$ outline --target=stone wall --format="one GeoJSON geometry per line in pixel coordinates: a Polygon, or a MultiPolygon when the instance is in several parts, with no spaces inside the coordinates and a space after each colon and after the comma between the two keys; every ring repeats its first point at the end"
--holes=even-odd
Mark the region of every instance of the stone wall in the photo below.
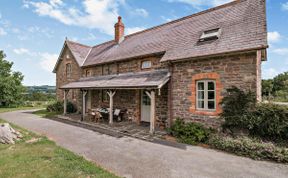
{"type": "Polygon", "coordinates": [[[221,122],[217,116],[221,110],[219,103],[225,95],[225,90],[233,86],[235,86],[243,90],[257,92],[257,85],[259,85],[259,71],[261,67],[258,60],[257,62],[256,52],[253,53],[238,55],[194,60],[179,62],[173,64],[173,82],[172,86],[173,106],[173,119],[177,118],[177,117],[186,119],[188,121],[194,121],[203,123],[209,126],[217,127],[221,122]],[[195,82],[201,79],[209,79],[216,80],[216,103],[218,104],[216,112],[198,112],[195,107],[196,105],[196,99],[195,94],[196,90],[195,86],[195,82]]]}
{"type": "MultiPolygon", "coordinates": [[[[57,100],[62,101],[63,101],[64,97],[64,91],[59,89],[59,87],[60,87],[71,82],[75,81],[79,79],[82,73],[82,70],[77,63],[72,54],[70,50],[66,47],[63,52],[62,57],[61,55],[62,60],[58,66],[56,73],[56,92],[57,100]],[[70,77],[67,77],[66,74],[66,64],[69,64],[67,63],[71,63],[72,71],[72,73],[70,77]]],[[[75,104],[75,106],[78,106],[78,110],[80,110],[81,103],[80,105],[79,101],[81,100],[81,94],[80,90],[70,90],[68,96],[67,100],[75,104]]]]}
{"type": "Polygon", "coordinates": [[[157,56],[159,57],[153,57],[141,58],[137,59],[129,60],[113,63],[108,64],[100,65],[89,67],[85,67],[83,71],[82,76],[85,77],[87,73],[90,73],[90,76],[97,76],[102,75],[115,74],[132,72],[136,72],[149,70],[153,70],[158,69],[167,68],[167,64],[160,63],[161,56],[157,56]],[[151,69],[141,69],[141,65],[143,61],[146,61],[149,60],[152,62],[152,66],[151,69]]]}

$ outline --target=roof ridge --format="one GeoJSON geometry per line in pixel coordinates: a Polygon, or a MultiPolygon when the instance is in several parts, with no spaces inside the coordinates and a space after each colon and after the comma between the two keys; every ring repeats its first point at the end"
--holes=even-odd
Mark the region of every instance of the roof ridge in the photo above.
{"type": "Polygon", "coordinates": [[[72,43],[86,47],[93,48],[90,46],[86,45],[73,41],[67,39],[66,42],[68,42],[72,43]]]}
{"type": "Polygon", "coordinates": [[[243,2],[248,0],[233,0],[233,1],[219,6],[213,7],[203,11],[197,12],[197,13],[186,16],[172,21],[159,25],[153,27],[137,32],[124,36],[127,37],[127,38],[132,36],[136,35],[152,30],[160,28],[164,26],[172,24],[183,21],[190,18],[201,15],[207,13],[230,6],[231,6],[238,3],[243,2]]]}

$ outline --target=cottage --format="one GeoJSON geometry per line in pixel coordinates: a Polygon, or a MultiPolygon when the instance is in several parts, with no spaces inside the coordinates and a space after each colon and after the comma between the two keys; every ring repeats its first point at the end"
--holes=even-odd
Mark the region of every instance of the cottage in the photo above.
{"type": "Polygon", "coordinates": [[[110,124],[113,124],[112,109],[125,109],[126,117],[137,123],[145,122],[150,123],[150,132],[164,123],[168,128],[177,117],[190,121],[200,122],[210,126],[218,126],[220,121],[216,118],[221,112],[220,101],[226,93],[226,89],[235,86],[247,91],[250,90],[255,92],[259,101],[261,100],[261,63],[266,60],[267,38],[265,0],[237,0],[230,3],[201,12],[161,25],[139,32],[125,36],[125,27],[120,16],[115,26],[115,39],[95,46],[89,46],[66,40],[54,70],[56,74],[57,98],[65,101],[65,114],[67,99],[75,104],[84,117],[90,108],[109,108],[110,124]]]}

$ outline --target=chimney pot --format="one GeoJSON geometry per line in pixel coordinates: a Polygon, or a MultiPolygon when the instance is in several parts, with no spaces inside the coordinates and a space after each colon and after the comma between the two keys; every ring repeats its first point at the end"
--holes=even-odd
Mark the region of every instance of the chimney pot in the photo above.
{"type": "Polygon", "coordinates": [[[122,18],[120,15],[118,18],[118,22],[116,23],[114,27],[115,27],[115,40],[118,44],[122,42],[121,41],[125,40],[124,39],[124,31],[125,27],[123,23],[122,22],[122,18]]]}

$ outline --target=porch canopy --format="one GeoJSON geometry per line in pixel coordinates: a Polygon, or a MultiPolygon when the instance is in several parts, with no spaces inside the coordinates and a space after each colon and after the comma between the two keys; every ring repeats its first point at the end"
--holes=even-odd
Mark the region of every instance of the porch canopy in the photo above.
{"type": "Polygon", "coordinates": [[[85,98],[88,90],[99,89],[108,89],[107,95],[108,94],[110,98],[109,124],[113,124],[113,97],[117,90],[124,89],[145,89],[147,94],[151,100],[150,126],[150,132],[154,134],[155,122],[155,89],[159,89],[159,96],[160,94],[160,90],[170,79],[170,72],[166,69],[161,70],[147,71],[142,72],[132,73],[126,73],[114,75],[108,75],[93,77],[82,78],[77,81],[64,85],[59,88],[64,90],[64,114],[66,114],[66,110],[67,96],[69,89],[81,89],[83,92],[83,119],[85,114],[85,98]]]}
{"type": "Polygon", "coordinates": [[[126,73],[114,75],[108,75],[93,77],[82,78],[77,81],[69,83],[69,84],[64,85],[59,89],[81,89],[85,90],[90,89],[158,89],[160,88],[168,82],[170,78],[170,74],[168,70],[164,69],[163,70],[147,71],[143,72],[131,73],[126,73]]]}

